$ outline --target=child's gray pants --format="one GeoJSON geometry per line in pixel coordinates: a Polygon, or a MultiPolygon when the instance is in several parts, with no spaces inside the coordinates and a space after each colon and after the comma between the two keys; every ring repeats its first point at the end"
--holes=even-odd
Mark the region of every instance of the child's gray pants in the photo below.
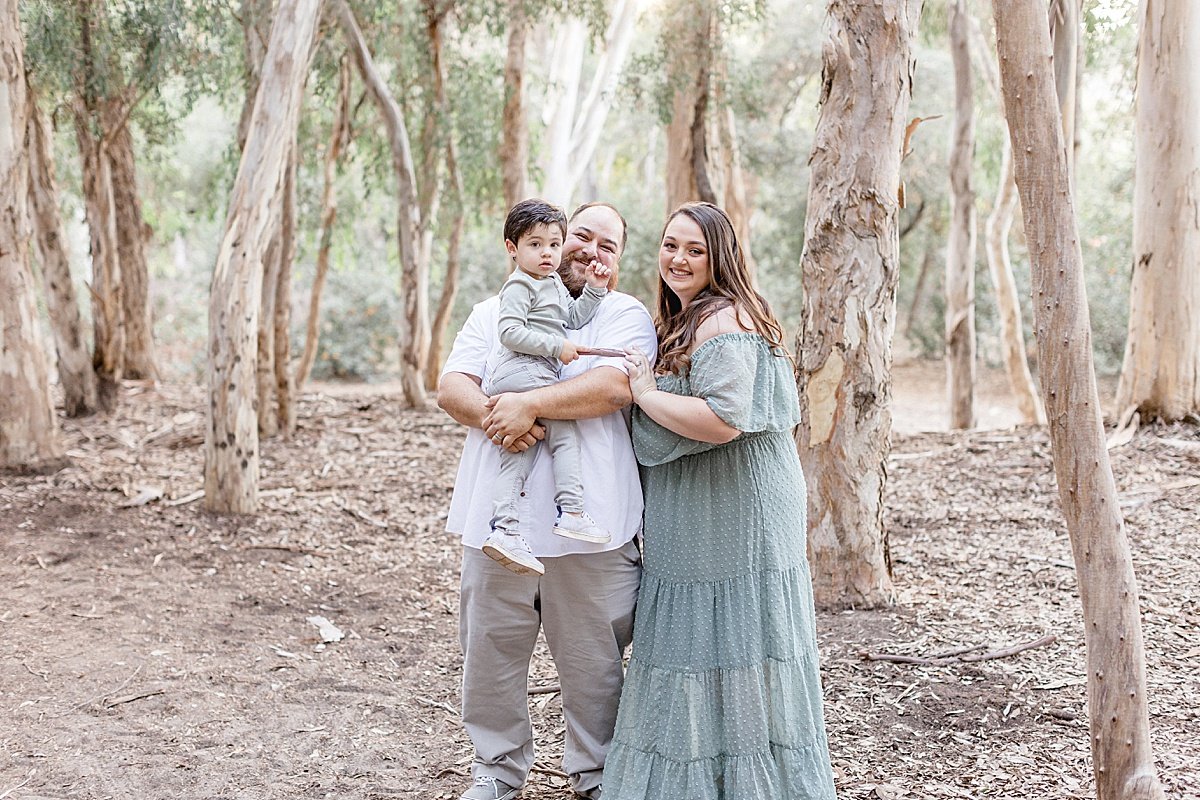
{"type": "MultiPolygon", "coordinates": [[[[573,420],[539,420],[546,429],[545,443],[551,455],[555,489],[555,501],[560,511],[579,513],[583,511],[582,471],[577,426],[573,420]]],[[[534,446],[519,454],[501,450],[501,465],[493,485],[493,514],[491,528],[520,533],[517,506],[520,495],[540,447],[534,446]]],[[[556,383],[559,378],[559,361],[508,351],[483,386],[483,391],[490,396],[506,392],[522,392],[556,383]]]]}

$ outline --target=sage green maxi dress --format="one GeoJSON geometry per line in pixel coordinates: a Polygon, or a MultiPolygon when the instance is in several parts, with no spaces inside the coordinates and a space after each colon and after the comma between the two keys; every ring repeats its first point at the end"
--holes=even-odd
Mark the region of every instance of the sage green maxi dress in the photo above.
{"type": "Polygon", "coordinates": [[[658,389],[703,398],[719,417],[744,433],[725,445],[704,444],[672,433],[635,409],[632,434],[645,494],[644,559],[632,650],[612,744],[603,778],[604,800],[831,800],[835,795],[823,715],[811,582],[806,559],[806,490],[791,431],[800,418],[792,365],[756,333],[732,333],[715,336],[695,349],[687,374],[659,376],[658,389]]]}

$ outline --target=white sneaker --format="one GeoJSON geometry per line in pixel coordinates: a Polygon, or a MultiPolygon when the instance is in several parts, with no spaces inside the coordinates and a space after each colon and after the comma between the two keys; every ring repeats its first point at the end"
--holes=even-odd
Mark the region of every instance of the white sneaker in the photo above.
{"type": "Polygon", "coordinates": [[[612,537],[610,533],[601,527],[585,512],[574,514],[561,511],[553,529],[554,533],[565,537],[593,543],[607,543],[611,541],[612,537]]]}
{"type": "Polygon", "coordinates": [[[496,528],[483,543],[482,551],[488,556],[513,572],[522,575],[543,575],[545,570],[543,565],[532,553],[530,548],[521,535],[496,528]]]}
{"type": "Polygon", "coordinates": [[[462,795],[459,800],[513,800],[519,796],[520,787],[512,787],[497,779],[489,776],[482,776],[475,779],[473,786],[462,795]]]}

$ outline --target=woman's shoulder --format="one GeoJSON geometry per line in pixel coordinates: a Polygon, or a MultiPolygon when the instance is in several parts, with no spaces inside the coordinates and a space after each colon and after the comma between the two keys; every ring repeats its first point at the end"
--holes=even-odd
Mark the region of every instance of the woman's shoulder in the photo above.
{"type": "Polygon", "coordinates": [[[707,341],[719,335],[733,333],[757,333],[752,319],[747,312],[734,304],[730,304],[713,312],[703,319],[697,328],[693,344],[693,351],[707,341]]]}

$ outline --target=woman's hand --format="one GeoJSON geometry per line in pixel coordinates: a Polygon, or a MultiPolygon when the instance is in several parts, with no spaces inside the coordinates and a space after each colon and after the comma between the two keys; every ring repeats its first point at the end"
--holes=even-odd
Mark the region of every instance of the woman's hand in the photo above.
{"type": "Polygon", "coordinates": [[[629,384],[634,404],[639,404],[642,397],[649,392],[657,390],[657,386],[648,357],[638,349],[626,350],[625,360],[627,365],[629,384]]]}

